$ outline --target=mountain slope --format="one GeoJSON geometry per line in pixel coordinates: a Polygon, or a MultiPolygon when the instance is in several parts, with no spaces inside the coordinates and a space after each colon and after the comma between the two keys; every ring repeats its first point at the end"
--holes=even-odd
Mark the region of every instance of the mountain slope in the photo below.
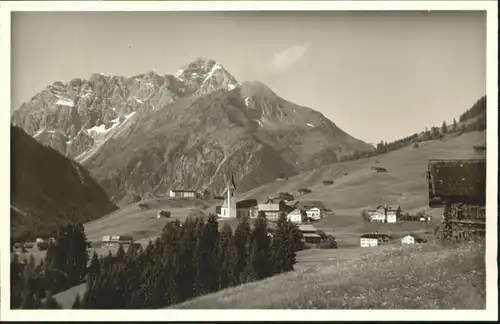
{"type": "Polygon", "coordinates": [[[118,208],[110,202],[104,191],[92,178],[84,167],[63,156],[51,148],[42,146],[35,140],[18,127],[11,126],[11,237],[15,239],[32,238],[36,235],[51,235],[58,225],[68,220],[85,222],[100,217],[118,208]]]}
{"type": "Polygon", "coordinates": [[[134,193],[143,196],[163,194],[171,187],[204,188],[220,193],[223,189],[230,172],[234,172],[241,191],[275,180],[280,173],[291,175],[337,161],[339,157],[360,150],[374,149],[369,145],[351,137],[318,112],[286,101],[259,81],[238,83],[222,65],[210,59],[199,58],[183,67],[174,75],[161,76],[153,72],[128,78],[95,74],[87,81],[76,79],[64,84],[57,82],[40,93],[13,113],[12,122],[20,126],[39,141],[84,164],[95,176],[113,200],[119,202],[134,193]]]}
{"type": "Polygon", "coordinates": [[[441,140],[433,140],[419,143],[419,148],[414,148],[411,144],[403,148],[375,157],[331,164],[292,177],[287,181],[269,183],[253,189],[237,196],[237,200],[253,198],[260,200],[276,195],[280,192],[288,192],[295,194],[300,188],[308,188],[312,192],[301,196],[296,196],[299,200],[314,201],[321,201],[328,208],[334,210],[336,215],[352,215],[359,216],[362,209],[376,206],[380,204],[398,204],[406,211],[428,207],[428,185],[425,176],[429,159],[466,159],[485,158],[487,153],[475,151],[474,146],[486,146],[486,131],[474,131],[459,136],[450,135],[441,140]],[[371,170],[372,165],[387,168],[388,173],[376,173],[371,170]],[[334,180],[333,185],[323,185],[322,180],[334,180]]]}

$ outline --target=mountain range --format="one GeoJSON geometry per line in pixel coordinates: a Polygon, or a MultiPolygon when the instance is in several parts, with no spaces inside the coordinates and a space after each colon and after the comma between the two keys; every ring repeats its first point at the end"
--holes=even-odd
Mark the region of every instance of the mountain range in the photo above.
{"type": "Polygon", "coordinates": [[[169,189],[204,189],[221,194],[231,174],[234,174],[239,190],[245,191],[276,179],[282,173],[289,176],[337,161],[341,156],[364,150],[372,150],[373,146],[352,137],[319,112],[293,103],[282,98],[261,82],[247,81],[240,83],[220,64],[209,58],[198,58],[171,75],[159,75],[153,71],[130,77],[99,74],[92,74],[88,80],[77,78],[64,83],[59,81],[48,86],[12,113],[11,122],[41,143],[82,164],[101,185],[114,203],[127,203],[132,196],[148,197],[165,194],[169,189]]]}

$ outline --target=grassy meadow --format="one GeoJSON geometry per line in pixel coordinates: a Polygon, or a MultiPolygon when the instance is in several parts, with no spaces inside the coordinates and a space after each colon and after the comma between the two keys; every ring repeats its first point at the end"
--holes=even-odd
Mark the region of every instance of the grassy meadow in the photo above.
{"type": "Polygon", "coordinates": [[[386,246],[362,255],[312,267],[305,268],[263,280],[228,289],[208,295],[171,307],[181,309],[486,309],[485,286],[485,246],[483,241],[458,245],[443,246],[435,243],[422,244],[402,247],[386,246]]]}

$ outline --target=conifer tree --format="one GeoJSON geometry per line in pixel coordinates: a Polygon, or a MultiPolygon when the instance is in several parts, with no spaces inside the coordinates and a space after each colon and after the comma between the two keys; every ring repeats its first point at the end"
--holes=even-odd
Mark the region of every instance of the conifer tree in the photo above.
{"type": "Polygon", "coordinates": [[[178,269],[175,280],[177,285],[178,293],[178,300],[183,301],[193,297],[194,289],[193,285],[196,274],[196,270],[194,256],[194,251],[196,247],[202,227],[200,227],[201,223],[201,219],[187,219],[184,223],[182,227],[179,248],[179,258],[178,269]]]}
{"type": "Polygon", "coordinates": [[[286,267],[287,258],[288,250],[292,248],[289,243],[289,235],[287,225],[287,221],[286,216],[284,212],[280,212],[277,223],[276,229],[273,236],[271,240],[271,261],[273,273],[276,274],[283,272],[286,267]]]}
{"type": "Polygon", "coordinates": [[[222,230],[220,235],[219,252],[220,267],[219,278],[219,289],[224,289],[228,287],[232,286],[237,283],[234,273],[235,265],[237,261],[237,253],[232,230],[228,223],[225,223],[222,230]]]}
{"type": "Polygon", "coordinates": [[[244,273],[246,270],[248,265],[249,247],[249,242],[251,233],[251,229],[249,221],[247,217],[239,218],[239,222],[236,229],[234,233],[234,238],[236,250],[237,258],[234,269],[234,273],[235,279],[239,282],[245,282],[245,277],[244,273]]]}
{"type": "Polygon", "coordinates": [[[196,270],[197,268],[194,291],[195,289],[195,295],[200,295],[210,293],[216,291],[219,286],[219,273],[218,249],[219,235],[217,218],[215,214],[210,214],[202,230],[200,239],[195,250],[196,270]]]}
{"type": "Polygon", "coordinates": [[[448,132],[448,128],[446,123],[447,122],[443,121],[441,129],[441,133],[444,134],[446,134],[448,132]]]}
{"type": "Polygon", "coordinates": [[[91,284],[95,281],[101,270],[101,265],[97,252],[94,250],[90,264],[88,268],[87,275],[87,282],[91,284]]]}
{"type": "Polygon", "coordinates": [[[250,258],[247,269],[247,280],[255,279],[258,280],[268,277],[272,274],[272,267],[270,253],[270,240],[267,231],[267,222],[266,217],[258,216],[254,224],[250,239],[250,258]]]}
{"type": "Polygon", "coordinates": [[[456,120],[454,117],[453,122],[452,131],[455,132],[458,130],[458,125],[456,120]]]}
{"type": "Polygon", "coordinates": [[[116,256],[117,261],[122,261],[124,259],[125,255],[125,251],[123,245],[124,244],[119,244],[119,247],[117,251],[116,256]]]}

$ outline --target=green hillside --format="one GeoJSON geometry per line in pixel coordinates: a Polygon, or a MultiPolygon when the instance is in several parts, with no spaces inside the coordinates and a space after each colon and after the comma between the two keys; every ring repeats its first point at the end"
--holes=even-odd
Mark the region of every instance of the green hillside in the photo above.
{"type": "Polygon", "coordinates": [[[473,146],[486,144],[486,135],[485,131],[466,133],[460,136],[452,135],[448,136],[441,140],[435,140],[419,143],[419,147],[415,148],[411,145],[395,151],[376,157],[332,164],[291,178],[287,181],[281,181],[270,183],[238,195],[238,199],[254,198],[261,200],[281,192],[295,193],[298,189],[308,188],[313,192],[296,198],[300,200],[313,200],[320,201],[328,208],[332,209],[336,215],[358,215],[362,209],[382,204],[398,204],[406,211],[424,208],[428,205],[427,181],[425,175],[429,159],[484,158],[486,153],[474,150],[473,146]],[[377,173],[371,170],[372,165],[387,168],[388,173],[377,173]],[[323,185],[322,180],[334,180],[334,185],[323,185]]]}

